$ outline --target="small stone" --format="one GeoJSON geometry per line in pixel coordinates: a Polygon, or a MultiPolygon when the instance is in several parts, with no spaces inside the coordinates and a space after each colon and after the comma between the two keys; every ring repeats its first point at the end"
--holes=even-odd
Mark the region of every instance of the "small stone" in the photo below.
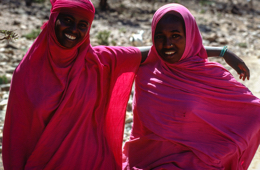
{"type": "Polygon", "coordinates": [[[8,100],[2,100],[0,103],[0,110],[3,110],[7,104],[8,100]]]}
{"type": "Polygon", "coordinates": [[[10,87],[10,84],[4,84],[0,85],[1,92],[2,91],[9,91],[10,87]]]}
{"type": "Polygon", "coordinates": [[[27,27],[26,25],[20,25],[20,28],[24,30],[28,28],[27,27]]]}
{"type": "Polygon", "coordinates": [[[126,119],[125,123],[127,124],[133,122],[133,117],[128,117],[130,118],[126,119]]]}
{"type": "Polygon", "coordinates": [[[204,39],[209,41],[212,42],[216,41],[216,40],[218,37],[216,33],[212,33],[203,37],[204,39]]]}
{"type": "Polygon", "coordinates": [[[13,55],[14,55],[14,51],[13,50],[5,49],[4,53],[6,54],[13,55]]]}
{"type": "Polygon", "coordinates": [[[220,44],[224,45],[228,44],[228,41],[224,38],[219,38],[218,41],[220,44]]]}
{"type": "Polygon", "coordinates": [[[200,31],[202,32],[206,32],[206,33],[211,31],[211,28],[208,26],[203,24],[199,24],[201,25],[198,25],[200,31]]]}
{"type": "Polygon", "coordinates": [[[15,44],[11,43],[7,43],[9,44],[6,44],[5,48],[18,49],[18,48],[15,44]]]}
{"type": "Polygon", "coordinates": [[[127,109],[126,110],[128,111],[132,111],[132,103],[128,103],[127,105],[127,109]]]}
{"type": "Polygon", "coordinates": [[[0,60],[2,61],[6,61],[8,58],[5,54],[1,53],[0,54],[0,60]]]}
{"type": "Polygon", "coordinates": [[[12,24],[15,25],[20,25],[22,23],[20,21],[16,20],[14,20],[12,24]]]}
{"type": "Polygon", "coordinates": [[[15,67],[9,67],[7,71],[6,69],[6,73],[13,73],[15,71],[15,67]]]}

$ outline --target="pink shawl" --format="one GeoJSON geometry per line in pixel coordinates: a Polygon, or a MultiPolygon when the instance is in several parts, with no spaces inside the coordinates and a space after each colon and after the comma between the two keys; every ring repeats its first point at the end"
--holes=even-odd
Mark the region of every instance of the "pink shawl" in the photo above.
{"type": "Polygon", "coordinates": [[[55,35],[54,27],[57,16],[61,10],[66,10],[80,14],[86,17],[90,24],[93,20],[95,11],[92,3],[88,0],[51,0],[52,6],[50,20],[44,24],[42,31],[15,71],[12,80],[8,105],[4,126],[3,143],[3,162],[5,170],[36,169],[54,169],[91,170],[98,169],[110,170],[121,169],[122,163],[122,154],[121,154],[125,113],[126,107],[134,77],[141,61],[141,55],[139,49],[132,47],[107,47],[101,46],[92,48],[90,42],[88,33],[84,40],[71,49],[66,49],[59,44],[55,35]]]}
{"type": "Polygon", "coordinates": [[[153,45],[146,61],[139,69],[136,78],[135,90],[133,106],[134,112],[134,121],[130,141],[126,142],[123,152],[124,169],[168,169],[170,170],[185,169],[189,170],[194,169],[206,170],[213,169],[234,169],[238,170],[247,169],[252,159],[259,144],[260,116],[260,100],[253,95],[245,86],[235,80],[233,76],[224,68],[220,64],[208,61],[205,49],[202,44],[202,38],[194,18],[186,8],[178,4],[169,4],[160,8],[154,15],[152,25],[152,35],[154,35],[155,29],[158,22],[168,11],[175,11],[181,14],[185,22],[186,32],[186,44],[185,51],[179,62],[172,64],[164,62],[157,53],[153,45]]]}

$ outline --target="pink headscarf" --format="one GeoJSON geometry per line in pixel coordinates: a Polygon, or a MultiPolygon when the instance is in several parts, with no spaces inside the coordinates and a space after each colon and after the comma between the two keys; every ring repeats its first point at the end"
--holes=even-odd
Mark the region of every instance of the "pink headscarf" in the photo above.
{"type": "Polygon", "coordinates": [[[191,13],[184,6],[177,4],[169,4],[160,8],[154,15],[152,25],[153,43],[156,25],[163,16],[170,11],[175,11],[181,14],[185,22],[186,34],[186,45],[184,53],[180,61],[172,64],[163,61],[153,45],[147,59],[138,71],[136,79],[134,100],[133,104],[134,112],[134,123],[130,141],[126,142],[124,149],[124,165],[125,169],[178,169],[246,169],[249,165],[259,144],[260,116],[260,100],[254,96],[245,86],[235,80],[233,76],[224,68],[220,64],[213,62],[208,62],[206,52],[202,44],[202,39],[195,20],[191,13]]]}
{"type": "Polygon", "coordinates": [[[121,155],[124,122],[126,106],[131,90],[133,79],[141,61],[140,51],[136,48],[112,47],[107,47],[101,46],[92,48],[90,44],[89,35],[89,30],[83,41],[78,44],[74,47],[69,49],[65,48],[58,43],[54,30],[56,19],[60,12],[64,10],[82,15],[91,24],[93,20],[95,11],[91,1],[87,0],[51,0],[52,7],[49,21],[43,25],[43,30],[16,69],[13,76],[4,127],[3,142],[3,162],[5,170],[16,169],[75,169],[79,170],[94,169],[106,169],[110,170],[121,169],[122,164],[121,155]]]}

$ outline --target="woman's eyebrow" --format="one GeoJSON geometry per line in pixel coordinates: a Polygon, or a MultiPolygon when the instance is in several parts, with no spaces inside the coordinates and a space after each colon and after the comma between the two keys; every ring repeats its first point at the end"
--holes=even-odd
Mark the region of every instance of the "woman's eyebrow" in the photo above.
{"type": "MultiPolygon", "coordinates": [[[[73,19],[74,21],[75,19],[72,15],[68,14],[59,14],[62,15],[64,17],[69,17],[73,19]]],[[[80,20],[80,22],[86,22],[84,23],[89,24],[89,22],[85,20],[80,20]]]]}
{"type": "MultiPolygon", "coordinates": [[[[178,30],[173,30],[169,32],[173,33],[176,32],[180,33],[180,31],[178,30]]],[[[155,34],[160,34],[164,32],[161,31],[157,31],[159,32],[155,32],[155,34]]]]}
{"type": "Polygon", "coordinates": [[[59,14],[62,15],[64,17],[69,17],[73,19],[75,19],[72,15],[68,14],[59,14]]]}
{"type": "Polygon", "coordinates": [[[155,34],[161,34],[163,32],[159,31],[157,32],[153,33],[155,34]]]}
{"type": "Polygon", "coordinates": [[[173,33],[176,32],[180,33],[180,31],[178,30],[174,30],[170,31],[173,33]]]}
{"type": "Polygon", "coordinates": [[[80,22],[83,22],[87,24],[88,26],[89,24],[89,22],[85,20],[80,20],[80,22]]]}

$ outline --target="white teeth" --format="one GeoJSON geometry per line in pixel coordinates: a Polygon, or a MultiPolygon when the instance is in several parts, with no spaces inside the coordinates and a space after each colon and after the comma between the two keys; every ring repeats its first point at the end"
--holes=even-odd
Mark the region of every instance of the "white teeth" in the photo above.
{"type": "Polygon", "coordinates": [[[176,52],[174,51],[170,52],[165,52],[166,55],[172,55],[176,52]]]}
{"type": "Polygon", "coordinates": [[[72,40],[75,40],[77,38],[74,36],[70,36],[72,35],[65,34],[66,37],[72,40]]]}

